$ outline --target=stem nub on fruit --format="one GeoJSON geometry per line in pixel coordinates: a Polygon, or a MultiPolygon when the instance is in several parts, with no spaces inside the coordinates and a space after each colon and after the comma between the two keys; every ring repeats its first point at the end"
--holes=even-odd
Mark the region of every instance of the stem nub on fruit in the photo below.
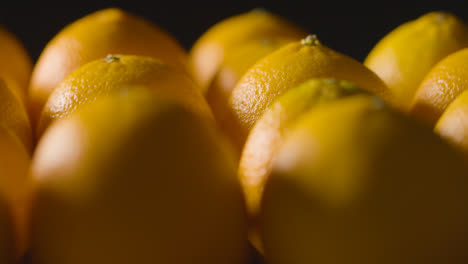
{"type": "Polygon", "coordinates": [[[316,35],[314,33],[313,35],[309,35],[305,38],[301,40],[301,44],[305,46],[316,46],[320,44],[320,43],[316,35]]]}
{"type": "Polygon", "coordinates": [[[119,57],[115,55],[110,54],[103,60],[108,63],[115,62],[119,61],[120,59],[119,57]]]}

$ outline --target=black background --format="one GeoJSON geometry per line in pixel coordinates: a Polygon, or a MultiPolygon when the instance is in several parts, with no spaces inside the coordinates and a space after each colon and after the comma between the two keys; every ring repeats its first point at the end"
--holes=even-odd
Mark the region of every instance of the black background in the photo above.
{"type": "Polygon", "coordinates": [[[416,18],[429,11],[440,10],[451,11],[468,22],[468,0],[462,1],[441,0],[436,3],[428,2],[377,0],[372,2],[362,1],[346,1],[318,0],[296,1],[287,0],[275,1],[214,1],[200,1],[183,2],[174,0],[132,1],[72,1],[68,0],[60,5],[50,5],[43,1],[34,4],[18,3],[14,6],[11,2],[0,7],[0,22],[21,39],[35,61],[44,46],[62,27],[91,12],[108,7],[119,7],[147,18],[169,31],[188,49],[201,34],[212,25],[227,17],[250,10],[257,7],[261,7],[285,17],[313,33],[317,34],[322,43],[328,46],[362,61],[378,40],[391,30],[402,23],[416,18]]]}

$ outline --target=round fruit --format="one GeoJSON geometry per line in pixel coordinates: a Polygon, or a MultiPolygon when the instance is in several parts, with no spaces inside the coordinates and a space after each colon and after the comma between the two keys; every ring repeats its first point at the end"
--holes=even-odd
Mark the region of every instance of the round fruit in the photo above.
{"type": "Polygon", "coordinates": [[[238,123],[225,125],[230,128],[231,136],[238,146],[243,146],[247,133],[268,107],[279,95],[311,78],[332,78],[349,81],[368,91],[375,93],[386,98],[389,97],[385,84],[373,73],[354,59],[330,49],[320,43],[315,36],[308,36],[306,39],[286,45],[262,59],[249,69],[239,81],[232,93],[230,100],[230,107],[238,123]]]}
{"type": "Polygon", "coordinates": [[[67,119],[56,122],[44,136],[38,147],[32,166],[32,173],[35,183],[31,222],[31,254],[33,263],[63,264],[144,263],[245,264],[248,249],[245,207],[240,185],[235,174],[235,164],[231,153],[211,122],[199,118],[181,106],[152,98],[147,91],[140,93],[119,94],[101,100],[67,119]]]}
{"type": "Polygon", "coordinates": [[[158,96],[163,96],[172,98],[182,103],[194,111],[205,117],[212,118],[211,110],[210,109],[198,88],[192,80],[185,74],[170,67],[166,64],[160,61],[148,57],[132,56],[124,56],[112,55],[104,59],[93,61],[79,68],[62,81],[50,96],[42,112],[38,128],[38,135],[42,134],[52,121],[69,115],[77,109],[94,101],[99,97],[115,92],[120,92],[124,93],[133,89],[150,89],[158,96]]]}
{"type": "Polygon", "coordinates": [[[246,71],[260,59],[288,43],[295,41],[294,39],[281,37],[272,37],[261,40],[256,40],[246,43],[229,53],[225,55],[224,61],[219,68],[218,72],[211,83],[205,95],[208,103],[213,112],[215,118],[220,126],[222,131],[229,135],[227,128],[223,127],[222,125],[233,121],[233,115],[230,110],[229,105],[229,98],[233,89],[238,81],[246,71]]]}
{"type": "Polygon", "coordinates": [[[1,233],[0,240],[0,262],[6,264],[15,264],[15,253],[14,255],[15,250],[14,246],[11,217],[10,211],[8,206],[1,194],[0,197],[0,235],[1,233]]]}
{"type": "Polygon", "coordinates": [[[0,62],[0,77],[6,81],[7,85],[20,100],[23,103],[26,97],[29,80],[32,69],[32,61],[21,42],[12,34],[2,27],[0,25],[0,62]]]}
{"type": "Polygon", "coordinates": [[[32,151],[32,133],[30,124],[28,116],[25,108],[20,99],[16,97],[13,93],[7,86],[5,82],[0,78],[0,125],[1,125],[10,130],[12,134],[18,138],[28,151],[32,151]]]}
{"type": "Polygon", "coordinates": [[[454,99],[464,91],[468,89],[468,48],[454,53],[445,58],[436,65],[428,74],[423,81],[418,89],[413,101],[411,109],[411,114],[433,126],[437,121],[448,106],[454,99]]]}
{"type": "Polygon", "coordinates": [[[26,222],[27,216],[27,203],[29,187],[29,182],[28,173],[30,162],[30,157],[23,145],[16,136],[11,133],[4,125],[0,124],[0,235],[0,263],[12,263],[10,262],[5,262],[3,246],[5,246],[3,239],[10,239],[10,235],[4,232],[6,217],[4,206],[8,207],[9,225],[12,230],[8,232],[14,231],[15,245],[14,247],[16,251],[12,251],[18,257],[22,255],[26,250],[27,242],[26,222]]]}
{"type": "Polygon", "coordinates": [[[415,20],[406,23],[398,27],[387,35],[375,46],[366,59],[364,64],[379,75],[393,93],[395,101],[393,103],[403,110],[407,111],[410,105],[414,95],[423,78],[436,63],[446,56],[458,50],[468,46],[468,28],[463,21],[450,13],[444,12],[431,12],[415,20]]]}
{"type": "Polygon", "coordinates": [[[225,56],[229,54],[246,43],[253,41],[260,41],[266,38],[278,38],[301,39],[307,34],[304,30],[280,17],[261,9],[254,9],[252,11],[231,17],[218,23],[205,32],[195,43],[190,52],[190,63],[194,76],[204,91],[206,91],[219,69],[224,60],[225,56]]]}
{"type": "Polygon", "coordinates": [[[110,54],[118,54],[147,56],[159,59],[172,66],[185,71],[186,67],[186,52],[175,39],[163,30],[140,17],[135,16],[117,8],[111,8],[98,11],[82,18],[64,28],[48,43],[38,60],[31,78],[31,83],[29,92],[30,100],[31,115],[34,122],[38,121],[41,109],[52,92],[66,76],[88,62],[103,58],[110,54]]]}
{"type": "Polygon", "coordinates": [[[266,183],[261,206],[260,221],[262,238],[267,262],[273,264],[337,263],[362,264],[379,263],[383,264],[446,263],[462,264],[468,262],[468,253],[465,246],[468,242],[468,170],[456,152],[429,129],[406,117],[385,107],[381,100],[367,95],[357,95],[323,105],[304,115],[291,126],[282,146],[278,150],[271,174],[266,183]]]}
{"type": "Polygon", "coordinates": [[[323,103],[326,103],[341,98],[363,92],[359,88],[345,81],[339,81],[331,79],[312,79],[288,91],[277,99],[266,111],[256,123],[250,132],[243,150],[240,161],[238,173],[244,190],[251,219],[251,239],[257,248],[261,248],[261,244],[258,238],[256,220],[258,213],[264,185],[271,170],[271,165],[275,155],[276,151],[282,143],[283,138],[287,131],[287,127],[303,114],[323,103]]]}
{"type": "Polygon", "coordinates": [[[264,184],[271,170],[271,165],[276,151],[281,144],[284,136],[287,131],[287,127],[302,115],[321,104],[326,103],[348,96],[357,94],[363,91],[347,81],[339,81],[332,79],[312,79],[288,91],[280,97],[273,103],[270,106],[256,123],[250,132],[242,153],[238,173],[244,188],[250,213],[255,215],[258,211],[264,184]]]}
{"type": "Polygon", "coordinates": [[[439,134],[461,150],[468,158],[468,89],[455,99],[449,106],[437,123],[435,130],[439,134]]]}

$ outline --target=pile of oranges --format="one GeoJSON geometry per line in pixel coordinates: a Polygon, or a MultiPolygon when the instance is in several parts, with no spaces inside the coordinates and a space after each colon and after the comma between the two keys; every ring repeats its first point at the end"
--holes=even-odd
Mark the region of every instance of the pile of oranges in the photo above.
{"type": "Polygon", "coordinates": [[[93,12],[65,27],[47,44],[37,62],[33,63],[22,45],[13,34],[0,27],[0,264],[118,264],[141,263],[204,264],[244,264],[261,262],[271,264],[386,264],[468,263],[468,26],[455,15],[445,12],[432,12],[398,27],[378,42],[363,63],[328,47],[310,32],[274,14],[258,9],[225,19],[207,30],[188,52],[167,32],[143,18],[116,8],[93,12]]]}

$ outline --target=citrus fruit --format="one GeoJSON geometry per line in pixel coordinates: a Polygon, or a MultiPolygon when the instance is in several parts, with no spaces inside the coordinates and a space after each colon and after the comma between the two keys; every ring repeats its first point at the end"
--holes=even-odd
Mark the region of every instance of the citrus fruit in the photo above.
{"type": "Polygon", "coordinates": [[[409,108],[414,95],[423,78],[436,63],[446,56],[458,50],[468,46],[468,28],[461,19],[450,13],[446,12],[431,12],[422,16],[417,19],[403,24],[395,29],[378,42],[369,54],[364,63],[367,66],[377,74],[387,85],[394,95],[395,105],[406,112],[409,108]]]}
{"type": "Polygon", "coordinates": [[[253,41],[260,41],[266,38],[275,37],[282,37],[294,39],[301,39],[307,34],[304,30],[293,24],[281,17],[262,9],[254,9],[254,10],[225,19],[208,29],[194,44],[190,52],[190,63],[195,79],[199,84],[204,92],[206,91],[219,69],[224,60],[225,56],[244,44],[253,41]]]}
{"type": "Polygon", "coordinates": [[[31,127],[27,113],[25,108],[19,98],[14,95],[12,91],[8,88],[5,82],[0,78],[0,124],[4,126],[10,130],[12,134],[18,138],[28,151],[32,151],[32,134],[31,127]]]}
{"type": "Polygon", "coordinates": [[[96,60],[81,67],[65,78],[54,91],[50,96],[42,112],[37,134],[40,136],[52,121],[67,116],[73,112],[78,108],[95,100],[99,97],[118,91],[123,92],[133,89],[141,88],[152,90],[158,96],[167,96],[183,103],[194,111],[206,117],[212,118],[211,112],[203,96],[192,80],[185,73],[178,71],[164,63],[158,60],[147,57],[135,56],[126,55],[126,56],[113,55],[103,59],[96,60]]]}
{"type": "Polygon", "coordinates": [[[435,131],[450,142],[464,153],[468,158],[468,90],[460,95],[450,104],[436,124],[435,131]]]}
{"type": "Polygon", "coordinates": [[[13,231],[10,211],[4,198],[0,194],[0,234],[2,234],[0,237],[0,262],[7,264],[15,264],[15,259],[14,250],[15,252],[13,237],[13,231]]]}
{"type": "Polygon", "coordinates": [[[271,170],[271,164],[274,158],[276,151],[280,145],[289,125],[302,115],[318,105],[348,96],[357,94],[362,92],[360,89],[348,82],[331,79],[311,79],[295,88],[291,89],[274,101],[262,116],[256,123],[250,132],[241,155],[238,172],[246,198],[248,210],[251,218],[252,226],[251,239],[257,248],[261,247],[256,231],[256,218],[258,214],[260,202],[263,190],[264,184],[271,170]]]}
{"type": "Polygon", "coordinates": [[[67,75],[88,62],[103,58],[110,54],[118,54],[147,56],[159,59],[176,68],[186,71],[186,52],[175,39],[162,29],[144,19],[117,8],[110,8],[95,12],[82,18],[67,26],[54,37],[47,45],[40,56],[34,68],[29,89],[30,97],[30,110],[33,122],[36,122],[42,108],[51,93],[67,75]]]}
{"type": "Polygon", "coordinates": [[[266,184],[261,205],[260,222],[261,235],[267,262],[273,264],[347,263],[354,264],[380,263],[384,264],[397,263],[407,264],[422,263],[467,263],[468,253],[465,246],[468,241],[468,187],[467,168],[454,150],[430,130],[411,119],[386,107],[381,100],[369,95],[356,95],[322,105],[300,117],[290,128],[278,152],[266,184]]]}
{"type": "Polygon", "coordinates": [[[459,94],[468,89],[468,67],[467,63],[468,59],[468,48],[454,53],[446,57],[435,66],[431,70],[424,79],[417,91],[411,107],[411,114],[430,125],[434,125],[448,106],[459,94]]]}
{"type": "Polygon", "coordinates": [[[229,103],[229,98],[233,89],[237,82],[248,69],[260,59],[288,43],[295,41],[294,39],[282,37],[269,37],[262,40],[256,40],[246,43],[226,54],[223,62],[220,66],[218,71],[208,88],[205,95],[207,101],[212,111],[215,118],[218,122],[222,131],[227,130],[222,125],[232,121],[234,115],[230,112],[229,103]]]}
{"type": "Polygon", "coordinates": [[[258,211],[263,186],[271,169],[271,164],[277,149],[281,144],[283,137],[287,130],[288,125],[294,122],[298,117],[314,108],[318,105],[348,96],[357,94],[363,91],[349,82],[330,79],[311,79],[295,88],[291,89],[274,101],[261,117],[256,123],[250,132],[243,150],[240,161],[238,173],[244,188],[246,194],[248,207],[253,215],[258,211]]]}
{"type": "Polygon", "coordinates": [[[0,77],[4,79],[7,85],[20,100],[23,103],[26,98],[30,75],[32,70],[32,61],[22,43],[11,33],[4,28],[0,26],[0,62],[0,77]]]}
{"type": "Polygon", "coordinates": [[[67,118],[55,122],[40,142],[33,161],[32,170],[34,185],[31,219],[31,256],[33,263],[63,264],[142,263],[244,264],[248,250],[246,214],[241,188],[235,173],[235,162],[228,146],[216,131],[214,124],[171,102],[151,97],[148,91],[140,90],[125,94],[118,94],[105,98],[67,118]]]}
{"type": "Polygon", "coordinates": [[[354,59],[330,49],[319,42],[315,36],[311,35],[301,41],[291,43],[266,56],[250,68],[239,81],[232,92],[230,99],[230,107],[237,123],[225,125],[230,128],[231,136],[238,147],[242,146],[249,131],[254,124],[264,112],[271,102],[286,91],[311,78],[332,78],[349,81],[368,91],[384,97],[388,97],[388,91],[385,85],[376,75],[354,59]]]}

